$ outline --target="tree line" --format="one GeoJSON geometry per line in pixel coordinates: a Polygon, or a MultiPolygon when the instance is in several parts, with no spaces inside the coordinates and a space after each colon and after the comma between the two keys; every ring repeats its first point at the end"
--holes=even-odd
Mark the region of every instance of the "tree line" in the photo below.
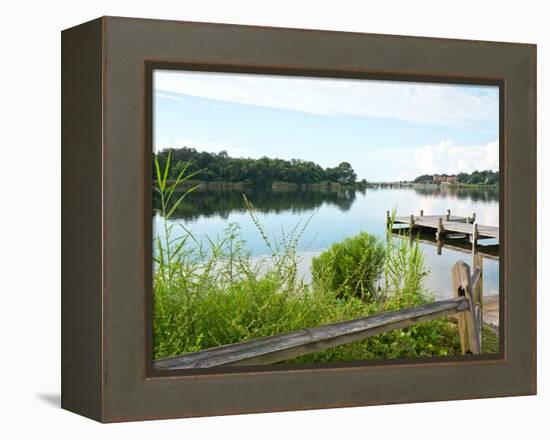
{"type": "MultiPolygon", "coordinates": [[[[486,170],[480,171],[477,170],[471,173],[458,173],[456,176],[456,183],[463,184],[486,185],[499,185],[499,172],[497,171],[486,170]]],[[[413,183],[434,183],[434,175],[424,174],[414,179],[413,183]]],[[[442,174],[441,176],[446,178],[453,177],[452,175],[442,174]]]]}
{"type": "Polygon", "coordinates": [[[157,153],[160,165],[164,167],[169,155],[171,163],[169,174],[169,178],[175,178],[185,166],[188,166],[186,173],[197,173],[195,179],[207,182],[228,182],[233,183],[242,182],[252,186],[266,187],[278,182],[297,184],[316,184],[326,182],[336,182],[344,185],[356,183],[357,175],[349,162],[342,162],[335,167],[324,168],[314,162],[297,159],[286,160],[275,158],[263,157],[259,159],[230,157],[226,151],[215,153],[199,151],[193,148],[183,147],[166,149],[157,153]]]}

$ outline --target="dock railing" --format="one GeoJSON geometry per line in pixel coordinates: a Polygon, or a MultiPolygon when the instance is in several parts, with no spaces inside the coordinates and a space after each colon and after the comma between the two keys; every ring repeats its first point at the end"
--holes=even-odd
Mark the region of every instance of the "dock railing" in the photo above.
{"type": "Polygon", "coordinates": [[[475,267],[472,275],[469,266],[464,261],[459,261],[452,267],[452,281],[453,297],[419,306],[382,313],[343,322],[235,343],[154,361],[154,369],[162,370],[271,364],[290,359],[303,355],[354,342],[379,334],[435,319],[455,315],[463,354],[479,354],[481,346],[482,304],[482,267],[475,267]]]}

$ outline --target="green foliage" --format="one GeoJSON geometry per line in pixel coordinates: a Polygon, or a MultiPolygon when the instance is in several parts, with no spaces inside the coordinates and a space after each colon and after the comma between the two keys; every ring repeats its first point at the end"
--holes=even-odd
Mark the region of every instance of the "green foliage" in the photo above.
{"type": "Polygon", "coordinates": [[[422,175],[415,178],[413,182],[416,183],[420,183],[425,184],[434,182],[433,181],[433,175],[424,174],[426,175],[422,175]]]}
{"type": "Polygon", "coordinates": [[[489,325],[483,325],[482,329],[481,344],[481,354],[494,354],[498,353],[500,348],[499,341],[498,337],[490,327],[489,325]]]}
{"type": "Polygon", "coordinates": [[[330,181],[334,181],[338,182],[342,184],[353,184],[356,180],[357,176],[350,163],[346,162],[341,162],[337,167],[333,168],[326,168],[325,173],[326,179],[330,181]]]}
{"type": "Polygon", "coordinates": [[[225,151],[216,154],[205,152],[199,152],[192,148],[183,147],[176,149],[172,148],[163,150],[157,154],[157,160],[162,168],[171,156],[173,164],[169,172],[169,179],[176,178],[177,174],[185,167],[187,171],[191,173],[201,171],[200,180],[208,182],[216,181],[220,182],[243,183],[258,187],[268,187],[277,182],[300,184],[318,184],[324,182],[331,182],[343,184],[351,184],[355,182],[357,177],[349,162],[341,162],[337,167],[324,169],[319,165],[313,162],[296,159],[288,160],[264,157],[258,159],[229,157],[225,151]]]}
{"type": "Polygon", "coordinates": [[[286,361],[292,363],[302,363],[359,360],[382,360],[457,355],[461,353],[459,337],[455,326],[446,320],[439,319],[409,327],[388,332],[349,344],[310,354],[286,361]]]}
{"type": "Polygon", "coordinates": [[[488,170],[478,171],[477,170],[470,174],[464,173],[459,173],[457,176],[457,182],[462,184],[483,185],[499,185],[499,175],[498,171],[492,171],[488,170]]]}
{"type": "Polygon", "coordinates": [[[318,288],[327,289],[341,296],[355,296],[369,302],[375,298],[376,284],[383,270],[385,258],[385,248],[376,237],[365,232],[363,232],[353,237],[347,238],[341,242],[335,243],[328,249],[312,260],[312,273],[318,288]]]}

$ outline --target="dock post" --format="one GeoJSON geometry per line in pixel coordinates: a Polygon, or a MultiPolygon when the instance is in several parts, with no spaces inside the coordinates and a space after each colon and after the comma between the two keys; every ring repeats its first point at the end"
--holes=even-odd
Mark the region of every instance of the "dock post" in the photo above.
{"type": "Polygon", "coordinates": [[[387,210],[386,215],[386,226],[387,228],[390,224],[390,212],[391,211],[387,210]]]}
{"type": "Polygon", "coordinates": [[[443,230],[442,219],[440,216],[438,219],[437,231],[436,234],[436,238],[438,241],[442,239],[443,230]]]}
{"type": "Polygon", "coordinates": [[[473,223],[472,231],[472,235],[471,239],[472,243],[472,255],[475,255],[477,251],[478,228],[478,226],[477,222],[476,222],[473,223]]]}
{"type": "Polygon", "coordinates": [[[472,222],[473,224],[476,220],[476,215],[475,211],[472,215],[472,222]]]}
{"type": "Polygon", "coordinates": [[[423,215],[424,217],[424,212],[421,208],[420,213],[421,218],[423,215]]]}
{"type": "Polygon", "coordinates": [[[447,211],[446,220],[449,221],[450,221],[451,211],[449,208],[447,211]]]}

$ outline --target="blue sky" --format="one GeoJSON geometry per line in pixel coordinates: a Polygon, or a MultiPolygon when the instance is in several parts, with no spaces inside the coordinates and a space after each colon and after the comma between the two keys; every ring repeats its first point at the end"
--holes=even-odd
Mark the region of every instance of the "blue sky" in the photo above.
{"type": "Polygon", "coordinates": [[[342,161],[350,162],[360,177],[370,181],[409,180],[421,174],[470,172],[476,169],[498,169],[498,88],[490,86],[473,86],[338,79],[312,78],[157,70],[154,74],[154,144],[156,149],[186,146],[209,152],[227,151],[230,156],[258,158],[264,156],[287,159],[296,158],[315,161],[324,167],[335,166],[342,161]]]}

